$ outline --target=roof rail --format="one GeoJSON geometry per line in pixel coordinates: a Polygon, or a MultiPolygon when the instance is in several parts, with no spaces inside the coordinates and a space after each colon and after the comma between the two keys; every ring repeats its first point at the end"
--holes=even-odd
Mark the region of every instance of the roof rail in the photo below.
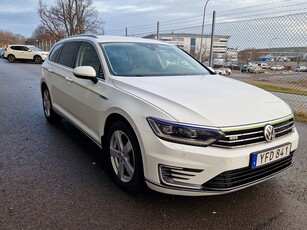
{"type": "Polygon", "coordinates": [[[87,37],[98,38],[97,35],[93,34],[80,34],[78,35],[72,35],[67,37],[67,38],[72,37],[87,37]]]}

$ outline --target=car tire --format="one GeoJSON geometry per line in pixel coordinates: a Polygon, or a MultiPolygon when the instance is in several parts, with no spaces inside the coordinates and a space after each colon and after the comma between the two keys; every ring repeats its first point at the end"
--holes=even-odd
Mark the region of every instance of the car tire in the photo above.
{"type": "Polygon", "coordinates": [[[14,63],[16,60],[15,56],[11,54],[10,55],[9,54],[7,58],[10,63],[14,63]]]}
{"type": "Polygon", "coordinates": [[[55,122],[59,122],[61,119],[61,117],[53,111],[52,103],[49,91],[47,87],[45,85],[42,90],[42,96],[43,108],[44,114],[47,120],[47,121],[52,123],[55,122]]]}
{"type": "Polygon", "coordinates": [[[107,134],[107,144],[106,142],[107,152],[108,164],[113,181],[123,190],[127,192],[134,193],[138,193],[142,192],[145,187],[145,182],[144,178],[142,158],[140,149],[138,141],[136,136],[134,132],[128,123],[120,120],[113,123],[110,127],[107,134]]]}
{"type": "Polygon", "coordinates": [[[35,57],[34,55],[34,62],[37,64],[41,64],[42,62],[42,58],[41,57],[36,55],[35,57]]]}

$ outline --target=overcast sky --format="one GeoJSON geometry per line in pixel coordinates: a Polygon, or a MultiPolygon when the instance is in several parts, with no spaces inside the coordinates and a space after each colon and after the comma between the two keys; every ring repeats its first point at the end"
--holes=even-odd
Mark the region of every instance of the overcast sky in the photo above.
{"type": "MultiPolygon", "coordinates": [[[[162,29],[175,28],[181,28],[201,25],[201,23],[205,0],[93,0],[95,6],[101,17],[105,22],[105,33],[109,35],[124,35],[126,26],[128,29],[128,34],[138,36],[138,34],[155,32],[156,24],[159,20],[162,29]]],[[[241,17],[245,18],[258,11],[266,14],[267,18],[271,11],[273,16],[278,14],[272,12],[279,12],[279,14],[291,13],[307,12],[307,0],[273,0],[269,1],[265,0],[209,0],[206,12],[206,24],[211,22],[212,12],[213,10],[217,11],[217,15],[220,16],[220,20],[235,20],[232,18],[241,17]]],[[[37,14],[37,10],[38,0],[0,0],[0,29],[5,30],[28,37],[30,37],[35,29],[39,24],[40,20],[37,14]]],[[[45,0],[46,3],[53,4],[56,0],[45,0]]]]}

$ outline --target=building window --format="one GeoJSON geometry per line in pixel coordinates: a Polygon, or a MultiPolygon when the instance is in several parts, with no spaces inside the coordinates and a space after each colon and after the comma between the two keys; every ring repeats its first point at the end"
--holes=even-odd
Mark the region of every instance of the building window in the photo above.
{"type": "Polygon", "coordinates": [[[195,48],[196,42],[196,38],[191,38],[190,42],[190,46],[194,46],[195,48]]]}
{"type": "Polygon", "coordinates": [[[190,43],[190,50],[191,52],[195,52],[196,40],[196,38],[191,38],[190,43]]]}

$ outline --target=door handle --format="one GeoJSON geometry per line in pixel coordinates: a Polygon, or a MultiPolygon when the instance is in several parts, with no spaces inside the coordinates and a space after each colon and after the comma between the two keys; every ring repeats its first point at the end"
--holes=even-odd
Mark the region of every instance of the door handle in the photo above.
{"type": "Polygon", "coordinates": [[[46,69],[51,73],[53,73],[53,70],[50,68],[46,69]]]}
{"type": "Polygon", "coordinates": [[[70,78],[68,77],[65,77],[66,80],[71,83],[72,82],[74,81],[70,78]]]}

